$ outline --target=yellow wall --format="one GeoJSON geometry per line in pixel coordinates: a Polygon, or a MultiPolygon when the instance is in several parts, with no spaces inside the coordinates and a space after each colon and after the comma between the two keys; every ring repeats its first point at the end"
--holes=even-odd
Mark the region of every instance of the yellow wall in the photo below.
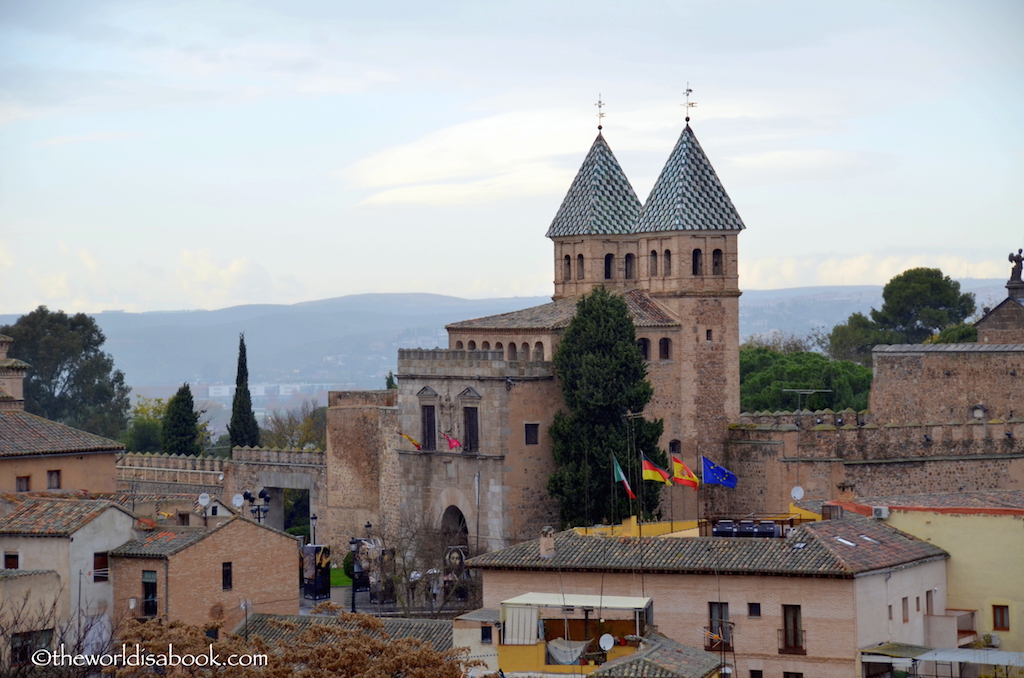
{"type": "Polygon", "coordinates": [[[642,528],[642,536],[661,536],[680,531],[697,529],[699,523],[695,520],[685,520],[665,521],[654,523],[645,523],[638,528],[636,516],[631,516],[618,525],[574,528],[580,535],[631,536],[638,536],[642,528]]]}
{"type": "Polygon", "coordinates": [[[1008,605],[1010,618],[1010,631],[997,631],[1001,641],[1000,650],[1024,652],[1024,541],[1024,515],[1011,515],[948,514],[926,511],[891,510],[887,522],[891,526],[930,542],[951,553],[947,565],[947,608],[977,610],[978,634],[993,633],[993,605],[1008,605]]]}
{"type": "MultiPolygon", "coordinates": [[[[534,645],[497,645],[499,666],[504,673],[519,672],[540,672],[554,674],[587,674],[597,669],[597,665],[545,665],[546,656],[546,643],[538,643],[534,645]]],[[[628,646],[620,646],[616,645],[607,654],[608,661],[637,652],[635,647],[628,646]]]]}

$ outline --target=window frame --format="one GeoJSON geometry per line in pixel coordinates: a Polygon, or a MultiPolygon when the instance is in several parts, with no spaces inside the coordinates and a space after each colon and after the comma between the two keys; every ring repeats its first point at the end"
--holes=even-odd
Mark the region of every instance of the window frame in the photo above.
{"type": "Polygon", "coordinates": [[[992,605],[993,613],[993,631],[1010,631],[1010,624],[1009,605],[992,605]]]}
{"type": "Polygon", "coordinates": [[[233,561],[229,561],[227,562],[222,562],[222,591],[231,591],[233,588],[233,561]]]}
{"type": "Polygon", "coordinates": [[[47,470],[47,489],[61,489],[61,469],[47,470]]]}
{"type": "Polygon", "coordinates": [[[110,580],[109,573],[109,556],[107,552],[94,552],[93,561],[93,583],[106,582],[110,580]]]}
{"type": "Polygon", "coordinates": [[[531,422],[529,423],[524,423],[524,445],[539,445],[539,430],[540,424],[531,422]]]}
{"type": "Polygon", "coordinates": [[[4,569],[20,569],[20,552],[16,551],[5,551],[3,555],[4,555],[4,569]],[[9,567],[9,562],[12,557],[14,562],[14,567],[9,567]]]}
{"type": "Polygon", "coordinates": [[[31,476],[30,475],[26,476],[16,476],[16,492],[27,492],[31,491],[31,481],[30,483],[31,476]]]}
{"type": "Polygon", "coordinates": [[[759,619],[762,617],[761,610],[761,604],[748,602],[748,618],[754,618],[759,619]]]}

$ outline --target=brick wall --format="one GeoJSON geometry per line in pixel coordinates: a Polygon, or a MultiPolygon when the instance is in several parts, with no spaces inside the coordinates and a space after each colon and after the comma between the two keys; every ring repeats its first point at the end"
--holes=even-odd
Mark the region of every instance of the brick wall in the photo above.
{"type": "Polygon", "coordinates": [[[225,631],[233,629],[246,614],[240,607],[243,601],[249,601],[249,611],[276,614],[299,614],[299,552],[297,539],[257,525],[247,520],[235,519],[214,530],[204,539],[167,559],[112,558],[112,578],[114,582],[116,609],[127,610],[129,597],[139,599],[135,614],[141,613],[142,587],[142,570],[157,571],[158,613],[163,617],[196,625],[221,620],[225,631]],[[222,565],[225,561],[232,563],[232,588],[225,591],[222,585],[222,565]]]}

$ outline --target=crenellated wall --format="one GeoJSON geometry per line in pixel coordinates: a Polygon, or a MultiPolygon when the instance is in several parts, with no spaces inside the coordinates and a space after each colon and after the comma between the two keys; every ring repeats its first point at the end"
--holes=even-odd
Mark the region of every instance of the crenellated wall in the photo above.
{"type": "Polygon", "coordinates": [[[857,496],[896,494],[1024,488],[1024,419],[999,420],[927,425],[855,424],[870,419],[868,413],[826,412],[744,414],[741,422],[730,426],[725,465],[741,479],[736,491],[715,486],[707,489],[707,512],[764,513],[787,511],[792,490],[797,485],[803,489],[805,499],[839,499],[839,484],[851,485],[857,496]],[[841,427],[834,426],[837,419],[844,419],[841,427]]]}

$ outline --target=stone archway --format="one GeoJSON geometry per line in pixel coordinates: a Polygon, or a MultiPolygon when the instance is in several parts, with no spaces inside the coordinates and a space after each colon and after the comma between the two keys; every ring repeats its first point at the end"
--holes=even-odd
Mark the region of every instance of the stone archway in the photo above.
{"type": "Polygon", "coordinates": [[[444,512],[441,523],[441,533],[445,546],[468,546],[469,542],[468,537],[468,525],[464,515],[460,509],[454,505],[449,505],[444,512]]]}

